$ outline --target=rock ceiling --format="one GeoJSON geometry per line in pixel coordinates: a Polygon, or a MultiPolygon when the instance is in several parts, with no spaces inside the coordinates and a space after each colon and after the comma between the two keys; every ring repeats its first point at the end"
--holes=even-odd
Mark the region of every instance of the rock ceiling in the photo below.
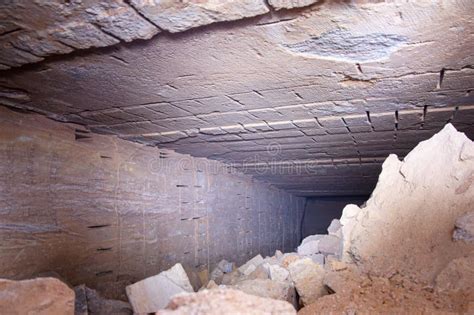
{"type": "Polygon", "coordinates": [[[474,26],[473,21],[474,3],[470,1],[395,1],[388,3],[359,3],[273,0],[265,1],[118,1],[103,2],[90,1],[14,1],[0,9],[0,45],[0,102],[4,105],[43,113],[56,120],[79,123],[95,131],[196,156],[217,159],[293,193],[304,196],[366,194],[372,191],[383,160],[392,152],[402,157],[418,143],[436,133],[448,121],[472,138],[474,134],[474,26]]]}

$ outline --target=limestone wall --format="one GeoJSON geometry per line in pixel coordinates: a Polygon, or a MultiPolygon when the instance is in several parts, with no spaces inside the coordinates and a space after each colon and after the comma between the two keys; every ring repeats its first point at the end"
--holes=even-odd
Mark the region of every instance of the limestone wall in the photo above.
{"type": "Polygon", "coordinates": [[[136,144],[110,136],[102,136],[89,133],[79,126],[54,122],[38,115],[15,113],[0,106],[0,256],[0,277],[21,279],[46,271],[56,271],[73,284],[83,283],[101,289],[107,296],[119,296],[124,285],[149,276],[180,262],[188,269],[200,270],[210,268],[223,257],[240,263],[257,254],[273,254],[275,248],[290,252],[299,241],[298,228],[304,203],[302,199],[232,171],[220,163],[136,144]]]}

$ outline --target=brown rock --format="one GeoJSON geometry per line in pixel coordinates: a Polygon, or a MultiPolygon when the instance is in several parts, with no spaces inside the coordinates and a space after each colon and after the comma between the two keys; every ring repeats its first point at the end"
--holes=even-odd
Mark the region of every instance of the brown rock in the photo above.
{"type": "Polygon", "coordinates": [[[129,315],[133,314],[132,306],[128,303],[123,301],[106,299],[102,298],[95,290],[85,287],[85,289],[87,300],[87,304],[88,314],[91,315],[114,314],[115,315],[129,315]]]}
{"type": "Polygon", "coordinates": [[[182,294],[174,297],[165,310],[161,310],[156,313],[158,315],[186,315],[190,314],[211,315],[234,314],[242,314],[265,315],[273,314],[284,315],[292,315],[296,314],[295,309],[288,302],[259,297],[247,294],[239,290],[225,289],[217,289],[213,290],[206,290],[201,292],[195,293],[182,294]]]}
{"type": "MultiPolygon", "coordinates": [[[[385,161],[376,187],[367,203],[366,207],[353,217],[356,222],[350,234],[350,257],[365,270],[378,275],[389,275],[396,271],[406,276],[412,276],[425,283],[431,283],[435,278],[437,273],[453,259],[471,250],[467,242],[453,242],[451,235],[457,218],[471,210],[474,203],[474,186],[472,182],[474,159],[462,159],[463,152],[472,152],[474,143],[457,130],[449,123],[438,133],[428,140],[421,142],[401,161],[394,155],[390,155],[385,161]]],[[[345,220],[340,220],[343,225],[345,220]]]]}
{"type": "Polygon", "coordinates": [[[53,278],[39,278],[35,279],[19,281],[0,279],[0,313],[5,314],[42,314],[46,315],[55,314],[74,314],[74,299],[75,301],[74,291],[57,279],[53,278]]]}

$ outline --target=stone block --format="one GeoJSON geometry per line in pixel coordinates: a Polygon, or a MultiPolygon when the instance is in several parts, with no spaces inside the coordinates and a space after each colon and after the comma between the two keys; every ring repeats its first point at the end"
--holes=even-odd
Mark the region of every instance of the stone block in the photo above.
{"type": "Polygon", "coordinates": [[[309,258],[303,258],[291,263],[288,268],[296,289],[300,297],[300,299],[303,305],[307,305],[312,303],[322,296],[327,294],[327,291],[324,286],[323,281],[325,273],[323,267],[315,263],[309,258]]]}
{"type": "Polygon", "coordinates": [[[262,264],[264,260],[262,256],[259,254],[251,259],[243,265],[238,268],[238,270],[242,273],[246,275],[248,275],[255,270],[255,269],[258,265],[262,264]],[[252,268],[252,266],[255,267],[255,268],[252,268]]]}
{"type": "Polygon", "coordinates": [[[287,315],[296,315],[296,311],[291,304],[285,301],[281,301],[247,294],[239,290],[228,289],[224,288],[209,290],[205,290],[198,293],[185,294],[177,296],[173,298],[167,308],[156,313],[158,315],[175,315],[198,314],[206,315],[229,314],[243,314],[266,315],[270,314],[287,315]]]}
{"type": "Polygon", "coordinates": [[[278,265],[269,265],[269,269],[270,279],[276,281],[280,281],[282,282],[287,280],[289,275],[289,274],[288,270],[278,265]]]}
{"type": "Polygon", "coordinates": [[[337,219],[333,219],[331,222],[331,223],[327,229],[329,235],[333,235],[339,237],[340,239],[341,235],[341,228],[342,226],[339,220],[337,219]]]}
{"type": "Polygon", "coordinates": [[[135,313],[150,313],[155,312],[165,307],[173,296],[179,293],[186,292],[194,292],[185,271],[181,264],[178,263],[170,269],[152,277],[150,277],[126,287],[127,295],[135,313]]]}
{"type": "Polygon", "coordinates": [[[341,255],[342,243],[340,238],[336,236],[332,235],[327,235],[320,239],[318,246],[319,246],[319,251],[324,254],[327,255],[332,255],[339,256],[341,255]]]}

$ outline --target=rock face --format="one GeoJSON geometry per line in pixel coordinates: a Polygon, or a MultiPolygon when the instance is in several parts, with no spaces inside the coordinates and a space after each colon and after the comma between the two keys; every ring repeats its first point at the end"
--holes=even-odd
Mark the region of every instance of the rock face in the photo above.
{"type": "Polygon", "coordinates": [[[456,220],[455,225],[455,229],[453,235],[453,239],[456,240],[462,240],[466,242],[474,243],[474,211],[471,211],[460,217],[456,220]]]}
{"type": "Polygon", "coordinates": [[[38,278],[29,280],[19,281],[0,279],[0,313],[5,314],[42,314],[46,315],[55,314],[74,314],[74,308],[75,298],[74,291],[65,284],[57,279],[53,278],[38,278]]]}
{"type": "Polygon", "coordinates": [[[296,314],[295,309],[288,302],[253,296],[237,290],[227,289],[216,289],[212,290],[206,290],[198,293],[184,294],[174,297],[165,310],[161,310],[156,313],[158,315],[186,315],[191,314],[210,315],[233,314],[243,314],[266,315],[270,314],[281,315],[292,315],[296,314]]]}
{"type": "MultiPolygon", "coordinates": [[[[362,268],[375,274],[390,275],[397,271],[408,276],[413,276],[422,281],[428,282],[433,280],[437,273],[453,259],[469,251],[471,245],[464,242],[453,242],[451,235],[457,218],[471,210],[474,203],[474,143],[458,131],[449,123],[437,134],[428,140],[421,142],[401,161],[394,155],[390,155],[385,161],[376,187],[365,208],[357,209],[353,206],[345,210],[340,223],[344,224],[353,219],[354,226],[349,236],[343,231],[344,237],[351,238],[344,249],[346,259],[353,260],[362,268]]],[[[463,229],[470,220],[457,220],[463,229]]]]}
{"type": "Polygon", "coordinates": [[[178,263],[170,269],[152,277],[150,277],[126,287],[126,292],[135,313],[150,313],[155,312],[165,307],[173,296],[179,293],[186,292],[194,292],[185,271],[181,264],[178,263]]]}

